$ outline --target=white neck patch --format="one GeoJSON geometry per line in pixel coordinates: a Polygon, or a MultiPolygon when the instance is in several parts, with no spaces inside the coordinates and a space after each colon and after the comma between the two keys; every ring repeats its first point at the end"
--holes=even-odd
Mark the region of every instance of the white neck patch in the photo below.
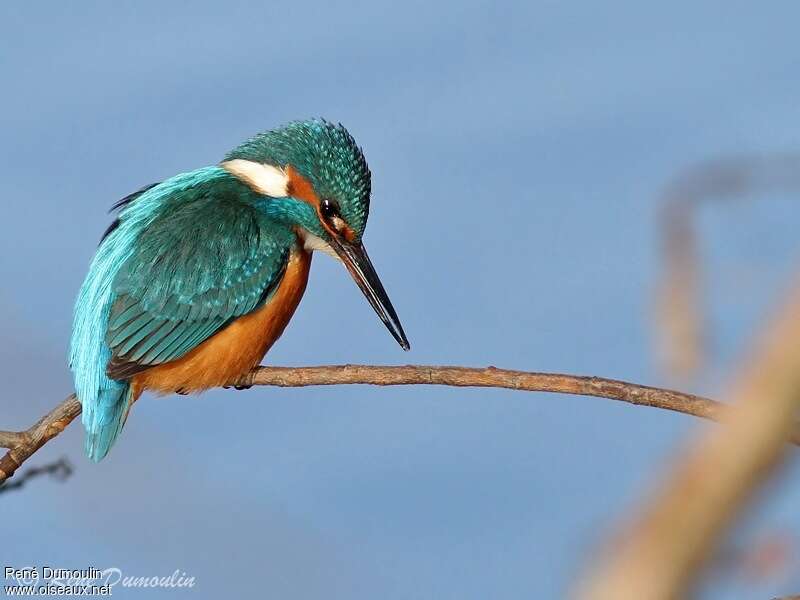
{"type": "MultiPolygon", "coordinates": [[[[259,193],[272,197],[279,198],[288,196],[288,189],[289,179],[286,173],[280,168],[269,164],[259,163],[243,159],[235,159],[223,162],[220,166],[243,181],[254,190],[259,193]]],[[[309,252],[318,250],[340,261],[340,258],[329,244],[321,238],[301,228],[297,229],[302,240],[304,249],[309,252]]]]}
{"type": "Polygon", "coordinates": [[[287,174],[280,168],[272,165],[255,162],[243,159],[235,159],[221,163],[221,167],[242,180],[256,192],[272,197],[278,198],[287,196],[289,180],[287,174]]]}
{"type": "Polygon", "coordinates": [[[297,228],[302,239],[304,249],[310,252],[317,250],[321,251],[331,256],[337,260],[341,260],[340,258],[330,245],[325,241],[319,237],[303,229],[297,228]]]}

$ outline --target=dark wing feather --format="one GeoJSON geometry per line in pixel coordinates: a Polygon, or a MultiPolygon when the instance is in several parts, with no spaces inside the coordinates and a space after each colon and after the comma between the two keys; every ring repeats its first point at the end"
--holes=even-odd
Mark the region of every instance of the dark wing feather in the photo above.
{"type": "MultiPolygon", "coordinates": [[[[157,183],[153,183],[142,188],[126,196],[113,204],[109,211],[110,212],[123,208],[152,188],[160,184],[157,183]]],[[[116,218],[108,227],[101,238],[101,244],[120,224],[120,218],[116,218]]]]}

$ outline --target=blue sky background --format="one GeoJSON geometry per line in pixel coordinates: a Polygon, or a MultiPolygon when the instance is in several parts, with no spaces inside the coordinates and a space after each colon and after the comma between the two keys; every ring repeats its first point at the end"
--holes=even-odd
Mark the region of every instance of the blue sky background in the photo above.
{"type": "MultiPolygon", "coordinates": [[[[267,362],[285,365],[340,363],[442,363],[601,375],[652,384],[668,384],[655,367],[652,345],[652,309],[658,266],[657,197],[670,177],[699,160],[733,154],[799,150],[800,90],[797,3],[727,1],[658,3],[468,2],[269,2],[5,3],[0,10],[0,269],[2,428],[26,428],[72,389],[65,361],[73,300],[115,200],[144,185],[216,161],[244,138],[292,119],[321,115],[345,124],[365,149],[373,174],[373,203],[365,240],[413,345],[405,355],[380,324],[342,267],[323,255],[315,258],[306,299],[267,362]]],[[[0,564],[119,567],[128,575],[160,575],[181,569],[198,579],[193,592],[160,592],[200,599],[249,593],[272,598],[562,598],[592,547],[662,472],[671,452],[698,423],[687,417],[588,398],[466,389],[342,387],[216,391],[197,397],[144,398],[135,408],[118,445],[99,466],[82,458],[82,429],[75,424],[28,463],[35,466],[66,454],[77,467],[67,484],[38,479],[22,491],[2,495],[0,564]]],[[[689,391],[713,394],[798,262],[796,197],[774,195],[751,202],[708,206],[700,213],[715,357],[710,373],[689,391]]],[[[794,465],[733,537],[800,530],[800,469],[794,465]]],[[[712,579],[702,597],[759,599],[800,591],[800,579],[789,576],[762,583],[712,579]]]]}

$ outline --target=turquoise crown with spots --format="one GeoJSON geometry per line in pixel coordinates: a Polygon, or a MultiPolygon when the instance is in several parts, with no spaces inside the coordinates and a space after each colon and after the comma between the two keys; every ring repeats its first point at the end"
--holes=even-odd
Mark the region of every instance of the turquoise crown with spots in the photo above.
{"type": "Polygon", "coordinates": [[[310,181],[320,199],[328,199],[338,203],[341,215],[359,238],[363,235],[368,216],[371,190],[371,174],[363,153],[350,133],[340,124],[334,124],[322,119],[291,122],[283,127],[258,134],[244,142],[228,154],[224,160],[242,159],[282,167],[290,165],[310,181]]]}

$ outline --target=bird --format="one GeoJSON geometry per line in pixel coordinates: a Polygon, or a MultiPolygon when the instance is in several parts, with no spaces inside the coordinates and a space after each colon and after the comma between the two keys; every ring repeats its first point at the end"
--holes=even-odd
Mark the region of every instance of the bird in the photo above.
{"type": "Polygon", "coordinates": [[[410,348],[406,333],[362,243],[371,200],[371,174],[362,150],[344,126],[319,118],[291,122],[253,136],[229,152],[220,163],[179,174],[128,195],[111,208],[118,211],[97,248],[75,303],[69,358],[76,396],[81,403],[86,455],[95,463],[105,457],[121,432],[131,408],[143,392],[190,394],[236,382],[258,365],[283,332],[305,292],[313,252],[327,253],[342,263],[386,327],[404,351],[410,348]]]}

